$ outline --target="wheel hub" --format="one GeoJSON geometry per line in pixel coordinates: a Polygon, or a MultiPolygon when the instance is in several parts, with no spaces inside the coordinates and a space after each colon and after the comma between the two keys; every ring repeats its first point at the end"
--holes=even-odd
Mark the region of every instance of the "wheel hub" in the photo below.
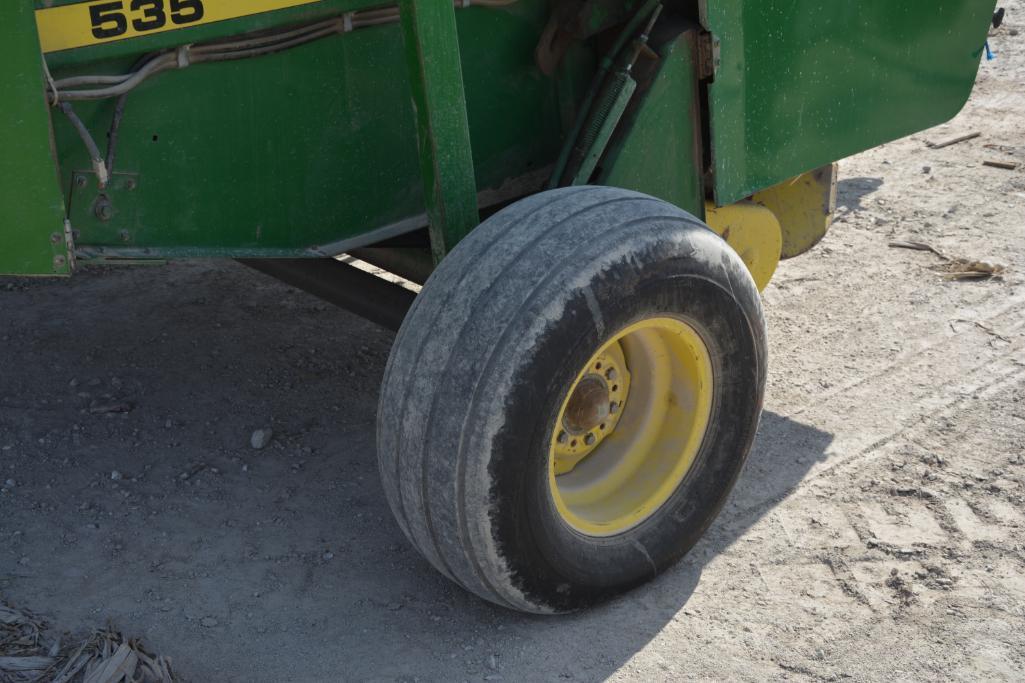
{"type": "Polygon", "coordinates": [[[563,474],[570,471],[612,433],[622,414],[622,409],[628,397],[630,377],[621,348],[617,342],[592,360],[587,373],[578,381],[573,389],[561,419],[555,447],[555,474],[563,474]]]}

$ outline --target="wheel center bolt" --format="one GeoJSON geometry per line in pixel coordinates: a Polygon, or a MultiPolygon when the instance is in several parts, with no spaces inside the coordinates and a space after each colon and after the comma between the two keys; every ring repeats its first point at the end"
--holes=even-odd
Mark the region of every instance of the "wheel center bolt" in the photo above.
{"type": "Polygon", "coordinates": [[[611,406],[608,386],[601,376],[594,374],[589,374],[582,379],[568,402],[564,418],[564,425],[569,432],[577,434],[587,432],[596,426],[609,415],[611,406]]]}

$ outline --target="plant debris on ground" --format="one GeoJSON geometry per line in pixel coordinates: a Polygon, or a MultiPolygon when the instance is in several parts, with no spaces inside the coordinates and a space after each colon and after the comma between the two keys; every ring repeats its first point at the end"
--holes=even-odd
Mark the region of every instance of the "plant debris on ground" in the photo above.
{"type": "Polygon", "coordinates": [[[77,640],[50,634],[49,626],[44,619],[26,610],[17,609],[0,600],[0,683],[33,683],[46,681],[56,683],[180,683],[180,679],[175,675],[169,658],[152,654],[144,648],[140,640],[127,638],[121,633],[111,628],[95,631],[85,638],[77,640]]]}

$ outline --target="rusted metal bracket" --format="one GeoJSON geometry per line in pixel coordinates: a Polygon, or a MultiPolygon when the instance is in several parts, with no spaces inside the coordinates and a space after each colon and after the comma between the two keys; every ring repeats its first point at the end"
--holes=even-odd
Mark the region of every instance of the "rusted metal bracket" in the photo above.
{"type": "Polygon", "coordinates": [[[713,81],[717,73],[721,62],[720,53],[720,41],[713,33],[701,32],[698,37],[698,64],[699,78],[702,80],[713,81]]]}

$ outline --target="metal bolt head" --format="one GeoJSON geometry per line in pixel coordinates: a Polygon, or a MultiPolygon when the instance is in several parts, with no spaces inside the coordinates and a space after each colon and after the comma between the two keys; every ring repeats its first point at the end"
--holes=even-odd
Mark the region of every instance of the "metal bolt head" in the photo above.
{"type": "Polygon", "coordinates": [[[128,191],[132,191],[138,186],[134,178],[130,178],[125,181],[125,189],[128,191]]]}
{"type": "Polygon", "coordinates": [[[88,180],[85,175],[79,174],[74,175],[74,181],[75,185],[79,188],[84,188],[87,186],[88,180]]]}
{"type": "Polygon", "coordinates": [[[50,237],[50,242],[55,245],[60,243],[63,237],[58,233],[52,233],[50,237]]]}
{"type": "Polygon", "coordinates": [[[618,374],[615,368],[610,367],[605,374],[606,379],[613,381],[618,378],[618,374]]]}
{"type": "Polygon", "coordinates": [[[560,431],[557,437],[557,442],[560,444],[565,444],[568,440],[568,435],[565,431],[561,430],[560,431]]]}
{"type": "Polygon", "coordinates": [[[63,268],[66,263],[66,257],[63,255],[55,255],[53,259],[53,265],[55,269],[63,268]]]}
{"type": "Polygon", "coordinates": [[[94,211],[97,218],[103,221],[109,221],[113,216],[113,208],[110,202],[104,197],[99,200],[96,204],[94,211]]]}
{"type": "Polygon", "coordinates": [[[614,401],[610,403],[609,408],[609,413],[611,414],[615,414],[618,412],[619,408],[619,403],[614,401]]]}
{"type": "Polygon", "coordinates": [[[590,446],[594,444],[596,440],[595,434],[588,433],[584,438],[585,445],[590,446]]]}
{"type": "Polygon", "coordinates": [[[125,230],[120,230],[119,235],[120,239],[124,242],[126,242],[130,241],[130,235],[129,231],[125,230]]]}

